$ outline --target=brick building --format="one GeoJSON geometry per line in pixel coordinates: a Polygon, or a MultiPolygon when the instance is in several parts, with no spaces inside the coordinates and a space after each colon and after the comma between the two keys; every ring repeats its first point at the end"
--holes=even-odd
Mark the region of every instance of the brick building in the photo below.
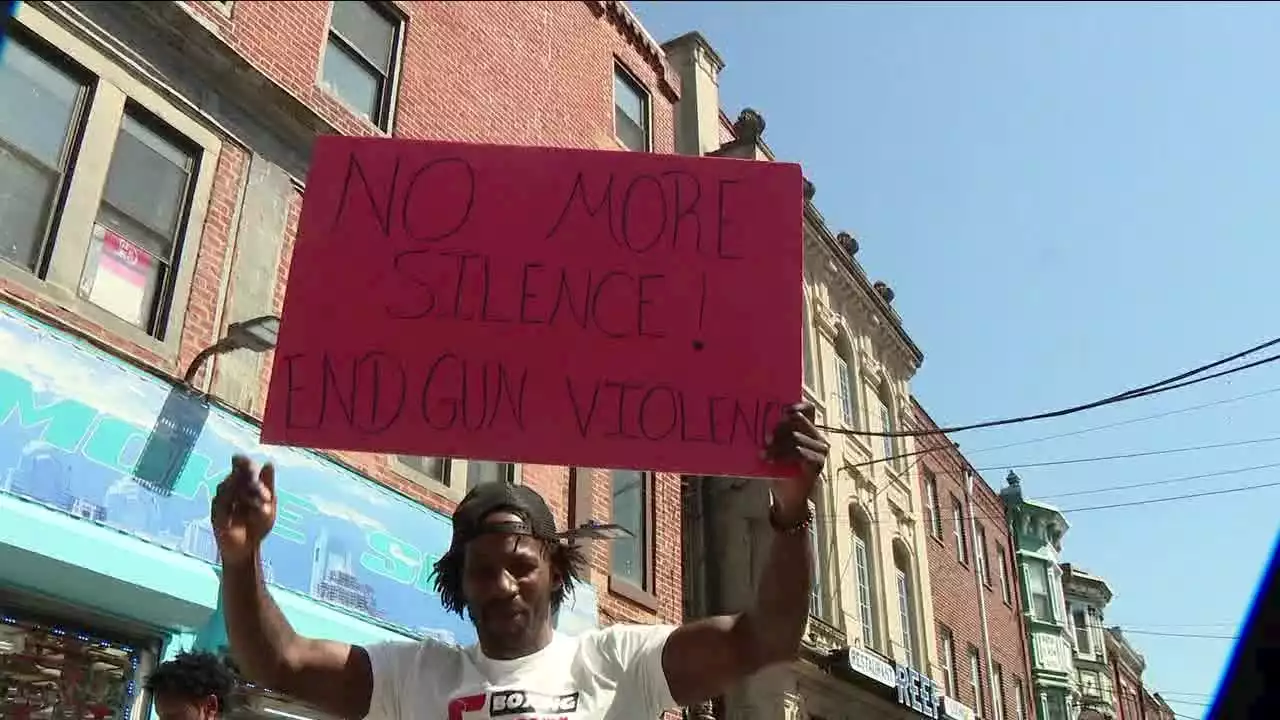
{"type": "MultiPolygon", "coordinates": [[[[959,450],[945,435],[927,435],[916,438],[916,450],[922,453],[917,464],[927,536],[927,550],[938,653],[935,676],[946,695],[945,714],[959,718],[981,717],[985,720],[1029,720],[1035,717],[1028,680],[1030,669],[1022,620],[1023,604],[1018,588],[1013,542],[1000,495],[985,482],[959,450]]],[[[913,400],[915,429],[936,431],[938,427],[918,401],[913,400]]]]}
{"type": "MultiPolygon", "coordinates": [[[[0,501],[22,511],[33,546],[4,550],[24,562],[0,563],[0,608],[32,613],[31,628],[62,622],[134,649],[133,665],[121,661],[120,681],[195,641],[214,606],[216,582],[207,535],[207,496],[236,449],[265,454],[255,441],[272,356],[243,351],[216,356],[195,370],[193,388],[215,399],[172,495],[151,495],[129,479],[164,399],[195,357],[225,335],[231,323],[280,313],[312,140],[331,133],[672,153],[679,82],[656,43],[622,2],[288,2],[193,0],[149,3],[27,2],[20,5],[0,68],[6,101],[0,109],[0,463],[0,501]],[[124,578],[103,559],[67,552],[62,575],[33,570],[53,561],[37,541],[74,516],[95,521],[67,526],[86,548],[126,542],[111,561],[159,568],[124,578]],[[119,592],[89,591],[103,576],[119,579],[119,592]],[[58,439],[85,416],[84,438],[58,439]]],[[[266,559],[288,613],[298,627],[359,641],[424,632],[467,632],[445,628],[419,569],[448,542],[443,516],[472,483],[495,481],[528,483],[549,498],[561,526],[597,519],[630,526],[637,539],[591,547],[591,586],[579,593],[573,609],[586,623],[677,621],[681,618],[680,479],[670,475],[375,455],[275,450],[283,489],[294,481],[298,523],[266,559]],[[288,541],[315,544],[310,580],[300,576],[288,541]],[[361,496],[359,514],[335,500],[345,492],[361,496]],[[320,599],[314,587],[343,588],[320,599]]],[[[145,697],[126,699],[141,712],[145,697]]]]}
{"type": "Polygon", "coordinates": [[[1145,658],[1137,649],[1130,644],[1119,627],[1112,627],[1104,630],[1104,640],[1108,656],[1111,660],[1115,696],[1116,716],[1119,720],[1145,720],[1143,708],[1143,685],[1142,676],[1146,666],[1145,658]]]}

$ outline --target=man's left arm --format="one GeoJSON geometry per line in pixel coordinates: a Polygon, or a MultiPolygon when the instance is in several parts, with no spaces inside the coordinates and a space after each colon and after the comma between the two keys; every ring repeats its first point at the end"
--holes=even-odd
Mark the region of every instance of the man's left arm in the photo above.
{"type": "Polygon", "coordinates": [[[775,432],[769,451],[775,462],[798,462],[802,469],[801,477],[775,481],[770,519],[774,529],[772,545],[753,609],[738,615],[713,617],[690,622],[672,631],[662,652],[662,666],[671,696],[680,707],[696,704],[724,692],[733,683],[769,665],[796,658],[809,614],[812,556],[808,525],[814,521],[807,501],[825,463],[828,447],[814,426],[812,406],[800,405],[792,407],[775,432]]]}

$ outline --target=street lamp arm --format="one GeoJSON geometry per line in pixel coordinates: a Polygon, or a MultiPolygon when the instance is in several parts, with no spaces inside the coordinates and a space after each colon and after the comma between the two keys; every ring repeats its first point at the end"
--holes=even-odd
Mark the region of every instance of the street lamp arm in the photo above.
{"type": "Polygon", "coordinates": [[[183,377],[183,384],[188,387],[191,387],[196,375],[204,364],[210,358],[226,351],[228,348],[220,341],[200,351],[195,357],[189,365],[183,377]]]}

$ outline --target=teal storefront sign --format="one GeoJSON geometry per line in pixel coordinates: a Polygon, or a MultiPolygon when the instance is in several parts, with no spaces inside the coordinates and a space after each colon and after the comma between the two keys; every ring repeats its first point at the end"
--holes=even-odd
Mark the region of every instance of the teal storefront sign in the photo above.
{"type": "MultiPolygon", "coordinates": [[[[143,448],[172,389],[169,384],[9,308],[0,308],[0,492],[213,564],[216,550],[208,517],[211,496],[235,452],[276,463],[279,506],[277,526],[264,545],[264,568],[271,584],[415,636],[432,635],[469,643],[475,636],[469,622],[445,611],[431,588],[429,569],[451,540],[449,520],[309,451],[259,445],[257,427],[216,407],[210,409],[171,485],[162,491],[134,477],[143,448]]],[[[595,594],[586,587],[562,613],[565,630],[596,625],[595,594]]]]}

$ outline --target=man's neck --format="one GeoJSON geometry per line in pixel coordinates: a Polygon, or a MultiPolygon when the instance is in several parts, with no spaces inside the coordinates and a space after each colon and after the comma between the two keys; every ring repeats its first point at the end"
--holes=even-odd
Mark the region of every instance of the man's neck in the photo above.
{"type": "Polygon", "coordinates": [[[554,638],[554,629],[547,627],[537,635],[534,641],[520,648],[513,648],[509,647],[495,648],[486,647],[484,641],[480,641],[480,648],[486,658],[493,660],[515,660],[530,656],[546,648],[554,638]]]}

